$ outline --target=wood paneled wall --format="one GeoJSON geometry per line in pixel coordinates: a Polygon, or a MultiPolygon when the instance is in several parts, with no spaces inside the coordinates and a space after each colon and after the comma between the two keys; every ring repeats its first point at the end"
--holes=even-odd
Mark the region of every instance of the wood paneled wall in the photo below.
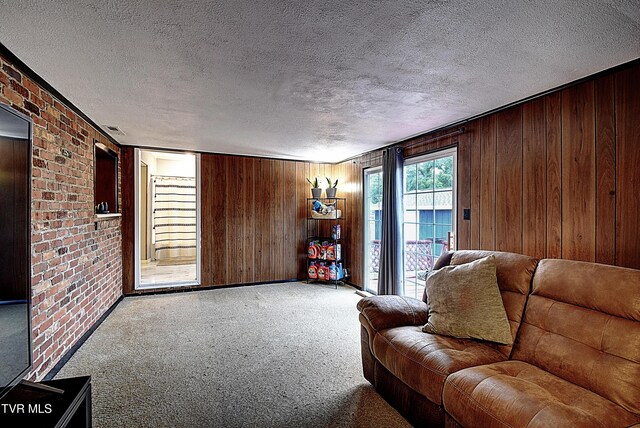
{"type": "MultiPolygon", "coordinates": [[[[458,147],[458,194],[457,245],[459,249],[484,249],[519,252],[541,258],[565,258],[640,268],[640,116],[640,65],[637,61],[620,69],[467,123],[465,134],[422,144],[439,134],[426,135],[403,143],[412,147],[404,151],[407,158],[454,145],[458,147]],[[462,220],[462,210],[471,208],[471,220],[462,220]]],[[[381,158],[379,150],[332,167],[351,183],[350,206],[358,209],[350,216],[352,232],[358,231],[358,238],[350,241],[352,283],[362,287],[363,257],[362,180],[364,168],[380,165],[381,158]]]]}
{"type": "MultiPolygon", "coordinates": [[[[340,178],[339,195],[349,198],[346,216],[352,216],[351,185],[345,181],[344,167],[325,164],[222,155],[201,154],[202,221],[202,286],[223,285],[275,281],[306,278],[306,220],[307,210],[306,199],[311,196],[306,178],[322,177],[322,187],[326,187],[323,177],[340,178]]],[[[347,230],[347,237],[360,240],[360,236],[353,237],[347,230]]]]}
{"type": "MultiPolygon", "coordinates": [[[[311,196],[306,177],[332,177],[332,165],[227,155],[201,154],[201,270],[201,287],[245,284],[306,278],[306,198],[311,196]]],[[[124,273],[124,294],[136,293],[134,283],[133,204],[133,148],[127,147],[123,151],[123,234],[130,238],[123,239],[124,273]]]]}
{"type": "Polygon", "coordinates": [[[135,196],[134,189],[135,185],[134,176],[134,148],[130,147],[122,147],[120,161],[122,174],[121,177],[121,208],[122,218],[121,222],[122,232],[122,257],[123,295],[134,293],[135,283],[135,196]]]}
{"type": "Polygon", "coordinates": [[[202,264],[203,286],[237,284],[306,278],[306,199],[311,196],[306,178],[322,177],[321,185],[325,187],[324,177],[339,179],[338,196],[347,198],[346,220],[348,225],[343,231],[346,241],[347,268],[351,271],[350,283],[361,284],[363,280],[361,265],[363,232],[362,213],[362,168],[359,162],[351,161],[338,164],[325,164],[218,155],[202,154],[201,158],[202,202],[202,264]],[[352,269],[352,260],[356,263],[352,269]]]}
{"type": "Polygon", "coordinates": [[[295,163],[278,160],[203,154],[201,158],[202,220],[202,285],[223,285],[291,279],[297,277],[297,267],[295,262],[297,203],[298,194],[296,187],[291,185],[295,178],[295,163]]]}
{"type": "MultiPolygon", "coordinates": [[[[429,141],[439,133],[427,134],[405,142],[405,156],[410,157],[454,146],[458,147],[458,192],[457,245],[459,249],[482,249],[512,251],[539,257],[575,259],[640,268],[640,88],[640,65],[637,61],[614,71],[467,123],[465,134],[429,141]],[[471,208],[471,220],[462,220],[464,208],[471,208]]],[[[310,194],[305,178],[318,176],[339,179],[338,196],[347,198],[346,251],[351,284],[363,286],[363,169],[381,164],[381,150],[338,164],[324,164],[209,154],[201,154],[202,218],[202,286],[226,285],[305,278],[306,199],[310,194]]],[[[126,206],[133,202],[123,188],[123,235],[124,257],[129,259],[133,253],[132,240],[125,239],[132,229],[126,206]]],[[[133,291],[133,259],[124,261],[125,293],[133,291]]],[[[123,186],[133,186],[127,178],[128,164],[133,159],[126,148],[123,152],[123,186]]]]}
{"type": "Polygon", "coordinates": [[[363,280],[363,272],[361,268],[363,234],[363,204],[362,169],[358,163],[351,161],[332,165],[325,165],[325,171],[333,179],[339,179],[337,196],[346,198],[347,200],[345,219],[346,224],[342,231],[343,238],[345,242],[346,258],[344,267],[348,269],[350,277],[346,280],[353,284],[362,284],[363,280]],[[356,269],[353,268],[353,261],[356,262],[356,269]]]}

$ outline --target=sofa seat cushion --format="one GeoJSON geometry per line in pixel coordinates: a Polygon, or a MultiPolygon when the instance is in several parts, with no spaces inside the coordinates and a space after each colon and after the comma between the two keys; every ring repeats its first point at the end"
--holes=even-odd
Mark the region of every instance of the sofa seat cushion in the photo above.
{"type": "Polygon", "coordinates": [[[590,391],[568,382],[537,367],[521,361],[512,360],[461,370],[448,377],[444,386],[443,399],[445,411],[464,427],[540,427],[561,426],[584,427],[625,427],[640,422],[640,416],[632,414],[616,404],[590,391]]]}
{"type": "Polygon", "coordinates": [[[421,326],[402,326],[381,331],[376,334],[373,343],[373,354],[383,366],[408,386],[434,403],[439,405],[442,401],[442,390],[445,380],[449,374],[467,367],[492,363],[505,360],[504,355],[497,350],[481,342],[468,339],[460,339],[421,332],[421,326]]]}

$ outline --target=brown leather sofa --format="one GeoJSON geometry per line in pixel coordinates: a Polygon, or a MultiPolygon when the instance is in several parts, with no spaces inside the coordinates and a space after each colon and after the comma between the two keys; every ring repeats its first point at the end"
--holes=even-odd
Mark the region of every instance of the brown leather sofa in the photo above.
{"type": "Polygon", "coordinates": [[[640,423],[640,271],[592,263],[552,259],[540,260],[513,253],[478,251],[458,251],[442,255],[434,268],[466,263],[491,254],[495,255],[498,284],[514,338],[513,346],[428,334],[420,330],[429,317],[426,301],[397,296],[377,296],[363,299],[357,304],[360,312],[363,376],[414,426],[525,427],[588,426],[625,427],[640,423]]]}

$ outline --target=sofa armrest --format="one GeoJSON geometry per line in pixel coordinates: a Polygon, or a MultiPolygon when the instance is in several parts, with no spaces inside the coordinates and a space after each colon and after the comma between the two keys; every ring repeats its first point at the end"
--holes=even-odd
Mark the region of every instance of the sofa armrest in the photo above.
{"type": "Polygon", "coordinates": [[[375,296],[364,298],[358,302],[357,307],[360,312],[374,330],[378,331],[399,326],[422,325],[426,323],[428,318],[428,308],[426,303],[420,300],[408,297],[404,297],[395,295],[386,295],[382,296],[375,296]]]}

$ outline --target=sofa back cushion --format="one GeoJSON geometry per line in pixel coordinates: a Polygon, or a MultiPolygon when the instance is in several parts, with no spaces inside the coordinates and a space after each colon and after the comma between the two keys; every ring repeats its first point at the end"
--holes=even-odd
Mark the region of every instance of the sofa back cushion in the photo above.
{"type": "MultiPolygon", "coordinates": [[[[440,268],[447,265],[460,265],[493,255],[495,259],[497,280],[503,303],[509,322],[512,336],[515,340],[522,317],[527,297],[530,291],[532,278],[537,266],[538,259],[520,254],[504,252],[472,250],[459,250],[459,251],[444,253],[438,260],[433,269],[440,268]]],[[[509,357],[512,350],[512,345],[498,345],[494,345],[504,356],[509,357]]],[[[426,292],[423,296],[423,300],[427,303],[426,292]]]]}
{"type": "Polygon", "coordinates": [[[570,382],[592,391],[634,413],[640,414],[640,271],[618,267],[576,261],[547,259],[540,262],[534,277],[532,293],[528,300],[523,322],[515,344],[511,358],[528,362],[570,382]]]}

